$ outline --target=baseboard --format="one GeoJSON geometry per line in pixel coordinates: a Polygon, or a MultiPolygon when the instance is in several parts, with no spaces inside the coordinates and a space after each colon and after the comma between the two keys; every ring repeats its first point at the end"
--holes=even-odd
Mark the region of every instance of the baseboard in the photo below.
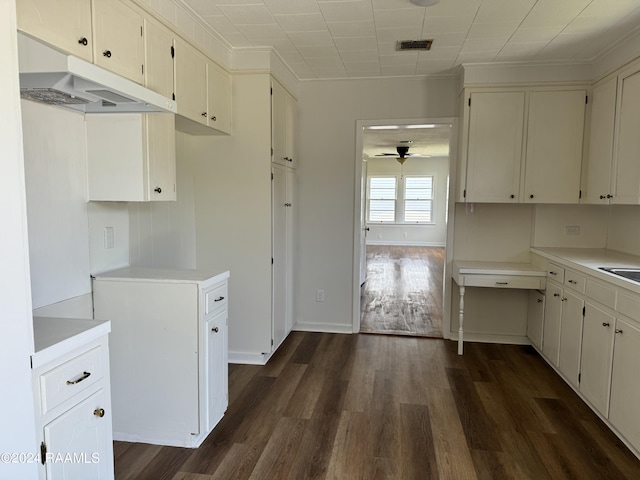
{"type": "Polygon", "coordinates": [[[367,239],[366,244],[367,245],[392,246],[415,246],[438,247],[445,247],[445,243],[441,242],[425,242],[413,241],[391,240],[371,240],[367,239]]]}
{"type": "Polygon", "coordinates": [[[261,353],[253,354],[255,353],[237,352],[231,352],[230,350],[228,358],[229,363],[236,364],[261,365],[265,365],[269,359],[273,353],[261,353]]]}
{"type": "Polygon", "coordinates": [[[346,325],[342,324],[309,323],[304,322],[302,323],[299,322],[294,325],[293,330],[296,331],[312,332],[325,333],[332,333],[353,334],[353,326],[350,324],[346,325]]]}
{"type": "MultiPolygon", "coordinates": [[[[464,342],[494,343],[501,344],[528,345],[532,344],[527,336],[513,335],[489,334],[465,332],[465,330],[463,337],[464,342]]],[[[451,341],[458,341],[458,331],[450,332],[449,337],[451,341]]]]}
{"type": "Polygon", "coordinates": [[[121,432],[114,429],[113,434],[113,440],[137,443],[143,443],[166,446],[178,447],[195,448],[199,447],[206,438],[210,432],[204,432],[197,435],[162,431],[147,431],[143,429],[139,432],[134,433],[128,432],[121,432]]]}

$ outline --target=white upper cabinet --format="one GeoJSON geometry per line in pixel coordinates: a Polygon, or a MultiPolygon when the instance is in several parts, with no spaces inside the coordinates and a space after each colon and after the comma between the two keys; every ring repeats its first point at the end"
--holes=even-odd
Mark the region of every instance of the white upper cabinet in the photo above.
{"type": "Polygon", "coordinates": [[[85,116],[87,140],[88,178],[89,200],[102,201],[176,201],[176,185],[175,134],[174,114],[97,114],[85,116]]]}
{"type": "Polygon", "coordinates": [[[534,203],[578,203],[579,198],[586,96],[586,90],[566,90],[561,91],[534,91],[530,92],[525,167],[525,202],[534,203]]]}
{"type": "Polygon", "coordinates": [[[590,98],[591,108],[591,121],[589,131],[589,147],[584,166],[585,170],[585,181],[581,203],[592,204],[608,204],[612,195],[611,174],[613,150],[617,86],[617,78],[613,77],[595,86],[590,98]]]}
{"type": "Polygon", "coordinates": [[[174,35],[170,30],[158,23],[145,17],[144,22],[144,85],[148,88],[168,98],[173,98],[174,92],[174,70],[173,49],[174,35]]]}
{"type": "Polygon", "coordinates": [[[212,127],[224,133],[231,134],[231,118],[232,114],[231,107],[231,78],[229,74],[213,63],[208,61],[206,66],[207,84],[207,113],[208,117],[207,124],[212,127]]]}
{"type": "Polygon", "coordinates": [[[178,115],[199,123],[205,125],[207,124],[207,95],[206,72],[206,60],[204,56],[189,44],[177,37],[175,43],[175,88],[176,100],[178,108],[178,115]]]}
{"type": "Polygon", "coordinates": [[[17,14],[17,25],[19,30],[73,55],[91,62],[93,60],[92,43],[91,12],[91,0],[60,0],[56,1],[46,0],[16,0],[17,14]]]}
{"type": "Polygon", "coordinates": [[[640,71],[636,70],[622,72],[618,78],[618,84],[619,96],[617,106],[616,133],[613,175],[614,185],[613,197],[610,203],[625,204],[640,204],[640,108],[640,71]]]}
{"type": "Polygon", "coordinates": [[[143,84],[144,47],[143,42],[143,20],[140,14],[118,0],[101,0],[93,2],[94,61],[98,65],[138,83],[143,84]]]}
{"type": "Polygon", "coordinates": [[[521,167],[525,100],[525,91],[514,92],[479,92],[471,94],[467,106],[469,110],[469,128],[468,141],[466,199],[471,202],[517,202],[519,198],[519,190],[521,167]]]}
{"type": "Polygon", "coordinates": [[[296,101],[284,88],[280,83],[272,80],[272,162],[295,169],[296,163],[295,141],[297,114],[297,106],[296,101]]]}

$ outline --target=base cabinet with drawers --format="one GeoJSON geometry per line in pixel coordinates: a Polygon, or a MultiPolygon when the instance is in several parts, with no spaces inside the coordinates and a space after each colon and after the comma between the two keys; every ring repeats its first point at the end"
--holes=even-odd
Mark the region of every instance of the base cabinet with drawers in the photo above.
{"type": "Polygon", "coordinates": [[[39,476],[40,480],[110,480],[114,479],[108,340],[109,322],[97,322],[90,320],[36,317],[34,321],[34,335],[36,352],[32,358],[33,371],[32,376],[36,425],[36,438],[40,447],[39,476]]]}
{"type": "Polygon", "coordinates": [[[228,404],[228,358],[227,343],[228,315],[227,272],[215,274],[203,271],[129,267],[97,275],[93,280],[94,314],[96,319],[109,319],[112,325],[111,342],[111,365],[113,392],[113,421],[114,439],[119,440],[195,448],[200,445],[222,417],[228,404]]]}

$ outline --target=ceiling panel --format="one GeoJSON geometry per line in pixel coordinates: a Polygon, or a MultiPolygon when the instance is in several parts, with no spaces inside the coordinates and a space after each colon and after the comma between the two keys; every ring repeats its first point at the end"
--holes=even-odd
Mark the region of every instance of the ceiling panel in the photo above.
{"type": "Polygon", "coordinates": [[[420,7],[407,0],[170,0],[176,4],[185,4],[206,24],[234,47],[271,47],[277,50],[299,79],[325,78],[370,77],[394,75],[432,75],[453,74],[461,63],[546,61],[563,62],[591,62],[603,55],[621,40],[640,33],[640,0],[441,0],[432,7],[420,7]],[[422,38],[434,39],[432,52],[396,52],[396,43],[401,40],[416,40],[422,38]],[[331,64],[317,63],[319,58],[331,58],[331,64]]]}

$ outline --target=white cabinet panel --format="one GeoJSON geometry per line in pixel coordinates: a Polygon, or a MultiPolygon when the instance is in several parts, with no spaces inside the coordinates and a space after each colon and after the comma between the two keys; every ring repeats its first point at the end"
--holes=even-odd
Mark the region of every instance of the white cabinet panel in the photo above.
{"type": "Polygon", "coordinates": [[[277,81],[272,81],[272,148],[273,152],[272,157],[272,162],[295,169],[296,165],[295,139],[296,131],[297,108],[295,99],[277,81]]]}
{"type": "Polygon", "coordinates": [[[93,42],[91,22],[91,0],[59,0],[55,1],[47,0],[18,0],[16,4],[17,14],[17,25],[19,30],[43,41],[68,53],[91,62],[93,58],[92,46],[93,42]]]}
{"type": "Polygon", "coordinates": [[[144,47],[143,42],[143,20],[141,15],[118,0],[99,0],[92,3],[94,43],[94,60],[96,64],[140,84],[143,84],[144,47]]]}
{"type": "Polygon", "coordinates": [[[479,92],[471,94],[469,110],[469,137],[468,142],[466,200],[470,202],[518,202],[519,192],[522,152],[525,98],[525,92],[479,92]]]}
{"type": "Polygon", "coordinates": [[[561,318],[558,368],[574,386],[578,386],[578,377],[580,369],[580,359],[582,331],[584,300],[566,289],[564,289],[561,299],[562,307],[561,318]]]}
{"type": "Polygon", "coordinates": [[[144,22],[144,85],[168,98],[172,98],[174,94],[174,64],[172,52],[173,46],[174,36],[172,32],[158,23],[145,17],[144,22]]]}
{"type": "Polygon", "coordinates": [[[529,292],[527,323],[527,335],[534,346],[541,350],[543,343],[544,310],[544,305],[545,295],[539,291],[533,290],[529,292]]]}
{"type": "Polygon", "coordinates": [[[178,107],[178,114],[202,125],[207,125],[207,95],[206,72],[206,59],[197,50],[187,43],[176,37],[175,44],[175,88],[176,100],[178,107]]]}
{"type": "Polygon", "coordinates": [[[208,430],[213,429],[223,416],[228,406],[228,320],[227,309],[223,310],[206,322],[207,348],[207,376],[208,380],[207,397],[207,420],[208,430]]]}
{"type": "Polygon", "coordinates": [[[579,198],[586,92],[582,90],[571,90],[567,91],[536,91],[530,92],[525,167],[525,202],[536,203],[578,203],[579,198]]]}
{"type": "Polygon", "coordinates": [[[231,99],[231,78],[229,74],[213,63],[208,61],[206,66],[207,82],[207,103],[208,125],[213,128],[227,134],[231,134],[231,118],[232,114],[231,99]]]}
{"type": "Polygon", "coordinates": [[[606,417],[608,413],[609,397],[611,376],[612,356],[615,321],[615,316],[606,312],[587,300],[585,308],[584,322],[582,336],[581,370],[580,377],[580,391],[597,410],[606,417]]]}
{"type": "Polygon", "coordinates": [[[551,283],[547,283],[545,306],[545,314],[543,336],[543,353],[552,364],[558,366],[558,359],[560,339],[560,331],[562,308],[562,288],[551,283]]]}

